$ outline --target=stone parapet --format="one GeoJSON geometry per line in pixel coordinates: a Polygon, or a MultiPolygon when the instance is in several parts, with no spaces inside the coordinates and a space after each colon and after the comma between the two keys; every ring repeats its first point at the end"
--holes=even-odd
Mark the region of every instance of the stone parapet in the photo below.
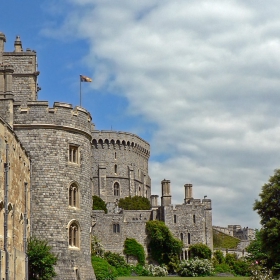
{"type": "Polygon", "coordinates": [[[32,102],[27,102],[27,105],[22,105],[21,103],[17,102],[14,103],[14,126],[17,128],[23,128],[32,126],[35,128],[43,127],[44,128],[51,128],[62,129],[72,131],[76,130],[80,133],[85,134],[91,140],[91,121],[92,119],[90,113],[81,107],[74,107],[70,104],[66,103],[55,102],[52,109],[50,108],[48,102],[44,101],[34,101],[32,102]]]}

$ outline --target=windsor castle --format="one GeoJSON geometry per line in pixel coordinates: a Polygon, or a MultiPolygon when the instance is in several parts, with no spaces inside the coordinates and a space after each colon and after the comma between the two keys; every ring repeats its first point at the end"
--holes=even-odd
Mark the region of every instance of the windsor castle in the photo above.
{"type": "Polygon", "coordinates": [[[163,220],[175,237],[183,241],[182,259],[187,259],[189,245],[203,242],[213,250],[212,211],[211,199],[193,199],[193,187],[190,183],[182,186],[183,202],[178,205],[172,204],[170,180],[163,179],[161,183],[161,197],[152,193],[148,167],[150,152],[150,145],[138,136],[127,132],[105,131],[96,131],[90,113],[84,108],[61,102],[55,102],[52,107],[45,101],[38,100],[39,88],[37,82],[38,74],[36,52],[29,49],[23,50],[21,39],[17,37],[14,43],[14,50],[9,52],[5,51],[6,36],[0,32],[0,183],[0,223],[0,279],[27,279],[27,262],[26,253],[28,236],[36,236],[46,239],[59,259],[56,266],[57,279],[81,279],[85,280],[96,279],[91,263],[91,236],[96,236],[103,245],[105,250],[123,254],[123,246],[126,238],[135,238],[144,248],[148,256],[148,242],[145,225],[148,220],[163,220]],[[129,196],[142,196],[148,198],[151,203],[151,210],[123,210],[118,207],[118,200],[129,196]],[[92,210],[92,195],[97,195],[107,203],[108,213],[100,210],[92,210]]]}

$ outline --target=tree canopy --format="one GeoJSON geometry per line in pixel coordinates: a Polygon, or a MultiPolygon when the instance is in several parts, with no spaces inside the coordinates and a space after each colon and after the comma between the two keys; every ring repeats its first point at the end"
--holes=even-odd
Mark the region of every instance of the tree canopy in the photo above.
{"type": "Polygon", "coordinates": [[[129,197],[121,198],[119,201],[118,206],[121,208],[125,210],[150,210],[151,207],[149,199],[145,197],[139,196],[135,196],[133,197],[129,197]]]}
{"type": "Polygon", "coordinates": [[[211,259],[212,252],[210,248],[206,245],[201,243],[196,243],[198,244],[194,244],[189,247],[190,254],[191,258],[195,258],[196,257],[200,259],[211,259]]]}
{"type": "Polygon", "coordinates": [[[274,171],[274,175],[270,177],[269,182],[263,185],[261,193],[259,195],[261,200],[256,200],[254,204],[254,210],[259,214],[261,218],[260,222],[262,226],[260,237],[262,245],[262,251],[268,254],[268,256],[271,262],[271,266],[276,267],[280,262],[280,204],[280,170],[278,169],[274,171]]]}
{"type": "Polygon", "coordinates": [[[39,279],[46,280],[52,279],[56,274],[54,269],[54,265],[55,265],[57,261],[57,257],[51,251],[51,246],[49,246],[47,241],[35,237],[31,237],[28,241],[28,247],[27,256],[28,254],[29,278],[31,280],[39,279]]]}
{"type": "Polygon", "coordinates": [[[92,198],[92,209],[95,210],[104,210],[105,212],[106,213],[107,213],[107,209],[106,204],[99,196],[94,195],[92,198]]]}

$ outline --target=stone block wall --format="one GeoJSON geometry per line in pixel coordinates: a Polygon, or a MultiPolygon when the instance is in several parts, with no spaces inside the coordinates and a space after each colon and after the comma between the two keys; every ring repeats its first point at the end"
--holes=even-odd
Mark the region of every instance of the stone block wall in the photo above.
{"type": "Polygon", "coordinates": [[[4,164],[8,162],[9,164],[8,175],[8,194],[7,203],[8,218],[7,223],[8,227],[7,246],[9,254],[8,258],[9,262],[9,275],[10,279],[25,279],[25,241],[30,235],[30,161],[26,152],[17,137],[12,130],[11,127],[0,118],[0,203],[0,247],[1,253],[0,257],[1,263],[0,276],[1,280],[5,278],[5,258],[7,257],[4,251],[5,246],[4,231],[5,196],[5,175],[4,164]]]}

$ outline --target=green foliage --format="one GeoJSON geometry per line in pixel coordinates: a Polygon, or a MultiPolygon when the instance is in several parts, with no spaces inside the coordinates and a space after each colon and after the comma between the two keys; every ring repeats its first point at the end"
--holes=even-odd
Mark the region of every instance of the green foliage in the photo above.
{"type": "Polygon", "coordinates": [[[218,264],[221,264],[225,262],[225,258],[222,251],[218,250],[213,253],[214,257],[217,261],[218,264]]]}
{"type": "Polygon", "coordinates": [[[274,279],[271,271],[266,268],[263,267],[257,264],[255,264],[251,266],[251,275],[250,280],[272,280],[274,279]]]}
{"type": "Polygon", "coordinates": [[[134,266],[131,266],[131,271],[132,273],[137,275],[140,276],[151,276],[151,274],[149,270],[148,270],[143,266],[138,264],[139,265],[134,266]]]}
{"type": "Polygon", "coordinates": [[[211,259],[211,257],[212,253],[210,248],[206,245],[201,243],[196,243],[198,244],[194,244],[189,247],[189,250],[191,258],[195,258],[196,257],[200,259],[211,259]]]}
{"type": "Polygon", "coordinates": [[[116,268],[112,266],[104,259],[96,256],[92,256],[92,265],[94,269],[95,275],[97,280],[116,280],[118,275],[116,268]]]}
{"type": "Polygon", "coordinates": [[[155,260],[160,264],[164,264],[168,265],[172,259],[173,256],[179,255],[182,249],[183,245],[182,241],[178,240],[179,239],[174,238],[172,234],[166,225],[162,221],[158,221],[154,220],[155,221],[148,221],[146,224],[146,228],[150,241],[149,246],[151,250],[151,257],[155,260]]]}
{"type": "Polygon", "coordinates": [[[29,280],[33,280],[37,279],[44,280],[52,279],[56,274],[54,269],[54,265],[56,264],[58,258],[51,251],[51,246],[49,246],[47,241],[35,237],[31,237],[28,241],[28,249],[27,253],[28,257],[29,273],[29,280]]]}
{"type": "Polygon", "coordinates": [[[234,273],[229,265],[225,263],[219,263],[221,264],[214,265],[214,272],[215,274],[222,273],[229,273],[234,274],[234,273]]]}
{"type": "Polygon", "coordinates": [[[268,266],[278,268],[280,265],[280,208],[280,169],[274,171],[274,175],[270,177],[269,182],[263,185],[261,193],[259,195],[261,200],[256,200],[254,204],[254,210],[260,215],[262,228],[260,237],[261,243],[262,252],[267,254],[269,259],[268,266]]]}
{"type": "Polygon", "coordinates": [[[251,241],[249,245],[246,249],[246,250],[248,253],[247,259],[252,262],[258,262],[267,263],[268,257],[268,256],[263,250],[262,246],[261,231],[257,230],[255,232],[255,239],[251,241]]]}
{"type": "Polygon", "coordinates": [[[107,252],[105,252],[104,257],[110,265],[114,266],[115,267],[126,267],[128,266],[124,258],[124,257],[117,253],[113,253],[109,251],[107,252]]]}
{"type": "Polygon", "coordinates": [[[96,236],[92,236],[91,239],[91,255],[96,256],[103,257],[104,253],[104,248],[102,244],[100,242],[96,236]]]}
{"type": "Polygon", "coordinates": [[[213,266],[210,260],[206,259],[201,259],[195,258],[187,261],[183,261],[181,262],[177,271],[178,275],[185,277],[189,277],[206,276],[212,275],[214,270],[213,266]]]}
{"type": "Polygon", "coordinates": [[[138,261],[138,262],[140,265],[144,265],[145,263],[145,254],[143,246],[136,241],[135,239],[131,238],[126,238],[124,245],[124,254],[125,254],[129,256],[133,256],[137,257],[138,261]]]}
{"type": "Polygon", "coordinates": [[[123,209],[126,210],[150,210],[151,206],[149,199],[145,197],[139,196],[135,196],[133,197],[129,197],[121,198],[119,201],[118,206],[123,209]]]}
{"type": "Polygon", "coordinates": [[[148,265],[146,265],[145,268],[146,269],[150,272],[151,276],[159,277],[163,277],[168,275],[168,271],[166,266],[161,266],[150,264],[148,265]]]}
{"type": "Polygon", "coordinates": [[[218,248],[233,249],[237,248],[237,247],[240,242],[240,240],[239,239],[232,236],[227,235],[221,232],[214,230],[213,231],[213,244],[214,248],[218,248]]]}
{"type": "Polygon", "coordinates": [[[92,209],[95,210],[104,210],[105,212],[106,213],[107,213],[107,209],[106,204],[101,198],[95,195],[92,198],[92,209]]]}

